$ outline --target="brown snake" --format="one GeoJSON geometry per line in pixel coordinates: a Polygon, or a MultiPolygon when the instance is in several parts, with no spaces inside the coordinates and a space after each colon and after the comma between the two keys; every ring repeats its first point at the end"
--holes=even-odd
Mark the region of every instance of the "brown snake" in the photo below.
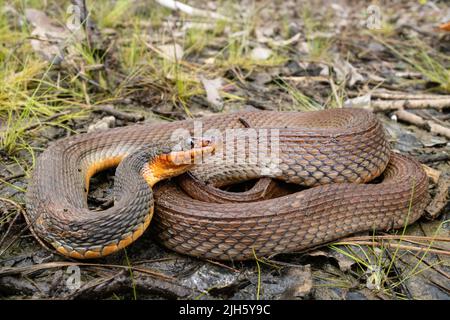
{"type": "Polygon", "coordinates": [[[107,255],[128,245],[139,237],[150,223],[151,231],[163,245],[180,253],[199,257],[223,260],[240,260],[303,249],[326,243],[360,231],[397,229],[420,218],[428,199],[428,179],[420,164],[411,158],[391,152],[382,125],[371,112],[357,109],[334,109],[307,113],[287,112],[243,112],[169,123],[136,125],[70,137],[55,142],[39,157],[27,194],[27,220],[37,237],[51,244],[62,254],[77,258],[93,258],[107,255]],[[169,144],[175,130],[184,129],[195,135],[200,121],[203,132],[216,128],[216,135],[224,134],[227,129],[235,129],[239,137],[251,137],[254,133],[258,145],[223,135],[222,151],[232,149],[231,155],[225,151],[192,168],[192,178],[184,177],[177,185],[171,180],[155,189],[155,214],[151,223],[153,203],[152,193],[145,180],[151,185],[142,168],[147,163],[128,160],[144,146],[156,143],[169,144]],[[87,208],[87,191],[90,177],[97,172],[120,164],[122,166],[114,206],[104,211],[94,212],[87,208]],[[239,197],[213,187],[258,178],[264,176],[311,187],[306,190],[290,194],[280,193],[266,180],[262,180],[246,194],[249,200],[240,201],[239,197]],[[265,155],[270,152],[278,151],[276,158],[265,155]],[[381,175],[378,182],[366,183],[381,175]],[[238,154],[245,161],[235,161],[238,154]],[[258,161],[250,161],[254,155],[258,161]],[[136,165],[134,172],[129,168],[136,165]]]}

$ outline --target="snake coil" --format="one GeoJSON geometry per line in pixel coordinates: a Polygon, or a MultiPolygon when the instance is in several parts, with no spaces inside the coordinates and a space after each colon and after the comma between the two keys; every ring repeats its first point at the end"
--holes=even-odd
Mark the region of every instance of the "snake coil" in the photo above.
{"type": "Polygon", "coordinates": [[[77,258],[87,258],[104,256],[130,244],[150,224],[152,232],[163,245],[180,253],[205,258],[224,260],[243,260],[266,255],[299,250],[316,246],[365,230],[386,230],[412,223],[420,217],[428,201],[428,178],[418,162],[406,156],[391,152],[383,127],[372,113],[358,109],[334,109],[307,113],[289,112],[243,112],[169,123],[135,125],[97,133],[83,134],[56,141],[39,157],[27,194],[27,219],[37,236],[54,245],[61,253],[77,258]],[[225,138],[230,129],[239,132],[236,136],[255,137],[258,144],[264,142],[268,150],[262,150],[241,139],[224,140],[224,150],[236,150],[231,155],[224,153],[192,168],[191,173],[197,180],[207,182],[210,189],[235,182],[267,177],[310,187],[306,190],[272,198],[270,193],[258,191],[252,202],[240,201],[234,197],[221,200],[200,188],[183,189],[189,182],[178,185],[173,180],[154,190],[155,214],[151,223],[152,203],[148,201],[142,178],[135,174],[126,175],[121,183],[121,188],[129,190],[130,195],[121,197],[113,207],[103,212],[92,212],[87,209],[86,196],[89,179],[94,173],[117,165],[126,157],[147,144],[169,144],[176,130],[182,129],[193,135],[200,126],[205,133],[214,130],[225,138]],[[276,162],[264,154],[277,150],[276,162]],[[233,161],[239,152],[245,161],[233,161]],[[368,183],[378,176],[381,182],[368,183]],[[262,161],[246,161],[254,157],[262,161]]]}

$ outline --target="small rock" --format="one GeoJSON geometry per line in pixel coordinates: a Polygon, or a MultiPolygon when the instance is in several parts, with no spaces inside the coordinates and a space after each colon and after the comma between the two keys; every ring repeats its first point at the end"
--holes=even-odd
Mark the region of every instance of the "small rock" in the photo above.
{"type": "Polygon", "coordinates": [[[210,80],[203,77],[200,77],[200,79],[206,92],[207,97],[206,98],[207,102],[209,103],[212,108],[218,111],[222,109],[223,107],[223,102],[221,97],[219,91],[222,87],[222,80],[221,78],[217,78],[210,80]]]}
{"type": "Polygon", "coordinates": [[[272,76],[269,74],[265,72],[255,72],[257,73],[252,73],[249,77],[249,79],[254,81],[254,83],[261,86],[268,83],[272,81],[272,76]]]}
{"type": "Polygon", "coordinates": [[[441,137],[429,136],[427,137],[423,137],[421,140],[421,141],[425,147],[444,147],[447,143],[447,139],[441,137]]]}
{"type": "Polygon", "coordinates": [[[362,292],[356,291],[348,291],[346,295],[346,300],[368,300],[368,299],[362,292]]]}
{"type": "Polygon", "coordinates": [[[385,47],[379,43],[374,41],[371,41],[368,46],[368,49],[373,52],[381,52],[385,50],[385,47]]]}
{"type": "Polygon", "coordinates": [[[179,45],[175,43],[176,44],[170,44],[158,46],[158,48],[161,52],[164,57],[170,60],[175,61],[181,60],[183,58],[184,52],[183,48],[179,45]]]}
{"type": "Polygon", "coordinates": [[[369,92],[368,94],[358,97],[350,99],[347,99],[344,103],[344,107],[347,108],[358,108],[369,109],[371,105],[371,95],[369,92]]]}
{"type": "Polygon", "coordinates": [[[103,118],[97,122],[88,126],[88,132],[90,132],[101,131],[106,130],[112,127],[114,127],[115,123],[116,120],[114,116],[108,116],[103,118]]]}
{"type": "Polygon", "coordinates": [[[286,290],[282,295],[282,299],[294,299],[303,298],[310,294],[313,286],[313,282],[312,277],[311,268],[310,264],[305,266],[301,266],[294,268],[289,269],[287,273],[287,278],[291,279],[292,283],[286,290]]]}
{"type": "Polygon", "coordinates": [[[272,55],[272,51],[269,49],[261,47],[257,47],[252,50],[250,55],[253,60],[262,61],[267,60],[272,55]]]}
{"type": "Polygon", "coordinates": [[[195,288],[201,291],[207,290],[213,287],[216,288],[222,288],[230,285],[235,282],[238,278],[238,274],[218,267],[207,264],[205,264],[188,277],[182,280],[180,284],[187,286],[191,288],[195,288]]]}
{"type": "Polygon", "coordinates": [[[314,288],[313,293],[312,291],[313,297],[311,297],[315,300],[343,300],[344,288],[332,287],[325,286],[321,287],[319,286],[314,288]]]}

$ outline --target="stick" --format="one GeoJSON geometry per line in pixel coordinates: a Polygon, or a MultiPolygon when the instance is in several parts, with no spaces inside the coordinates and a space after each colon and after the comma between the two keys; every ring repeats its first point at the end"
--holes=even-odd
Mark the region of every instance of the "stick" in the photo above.
{"type": "Polygon", "coordinates": [[[140,121],[144,119],[144,116],[140,115],[132,114],[124,112],[117,110],[111,105],[95,105],[97,106],[93,106],[93,111],[98,112],[104,112],[111,115],[115,116],[115,117],[126,121],[130,121],[135,122],[140,121]]]}
{"type": "MultiPolygon", "coordinates": [[[[70,110],[66,110],[61,112],[60,112],[53,115],[44,120],[44,122],[48,122],[56,119],[63,116],[70,114],[71,112],[70,110]]],[[[39,123],[35,123],[28,126],[23,129],[25,131],[29,131],[34,129],[38,127],[43,123],[41,122],[37,122],[39,123]]]]}
{"type": "Polygon", "coordinates": [[[438,181],[436,192],[435,196],[425,210],[426,214],[425,217],[429,219],[435,219],[444,208],[447,204],[448,190],[450,186],[450,182],[448,178],[442,176],[438,181]]]}
{"type": "Polygon", "coordinates": [[[450,154],[446,153],[442,153],[438,154],[427,154],[419,156],[418,157],[419,161],[422,163],[430,163],[444,161],[449,161],[450,159],[450,154]]]}
{"type": "Polygon", "coordinates": [[[10,231],[11,231],[12,227],[20,215],[24,213],[24,210],[22,206],[13,201],[9,199],[4,198],[0,198],[0,202],[1,201],[8,203],[12,205],[17,208],[17,212],[16,214],[10,223],[5,233],[1,239],[0,242],[0,247],[2,246],[6,238],[10,231]]]}
{"type": "MultiPolygon", "coordinates": [[[[403,92],[397,92],[385,90],[380,90],[378,91],[368,92],[372,98],[377,98],[383,100],[442,100],[449,99],[449,96],[445,95],[423,94],[414,94],[403,92]]],[[[356,92],[348,92],[349,97],[357,97],[363,94],[356,92]]]]}
{"type": "Polygon", "coordinates": [[[413,251],[427,252],[432,253],[439,255],[443,255],[450,256],[450,251],[444,250],[425,248],[398,244],[388,243],[383,243],[367,241],[342,241],[334,243],[334,245],[365,245],[381,247],[394,248],[413,251]]]}
{"type": "Polygon", "coordinates": [[[371,106],[375,112],[380,111],[390,111],[406,109],[421,109],[432,108],[440,110],[450,107],[450,98],[441,98],[439,99],[416,99],[410,100],[406,99],[398,100],[375,100],[371,101],[371,106]]]}
{"type": "Polygon", "coordinates": [[[374,235],[376,236],[355,236],[342,239],[339,241],[377,241],[390,240],[413,241],[423,241],[444,242],[450,242],[450,237],[440,236],[425,236],[403,235],[378,235],[380,236],[374,235]]]}
{"type": "Polygon", "coordinates": [[[399,110],[395,112],[395,114],[399,120],[412,124],[431,132],[432,133],[438,134],[450,139],[450,128],[445,127],[438,124],[431,120],[425,120],[421,117],[405,110],[399,110]]]}
{"type": "Polygon", "coordinates": [[[126,291],[133,287],[139,288],[139,292],[144,292],[162,295],[168,298],[174,299],[179,298],[186,298],[196,293],[198,294],[197,290],[189,288],[179,284],[174,281],[170,281],[163,279],[151,278],[141,275],[137,275],[132,278],[131,279],[126,270],[123,270],[105,279],[94,280],[64,298],[75,299],[89,299],[110,296],[111,294],[126,291]]]}
{"type": "Polygon", "coordinates": [[[229,21],[230,19],[217,13],[195,8],[181,2],[172,0],[156,0],[159,4],[165,7],[169,8],[173,10],[178,10],[186,14],[195,16],[208,17],[215,19],[220,19],[229,21]]]}
{"type": "Polygon", "coordinates": [[[426,165],[422,164],[422,167],[425,171],[427,175],[433,182],[433,183],[437,184],[438,181],[440,177],[441,173],[441,171],[437,170],[426,165]]]}

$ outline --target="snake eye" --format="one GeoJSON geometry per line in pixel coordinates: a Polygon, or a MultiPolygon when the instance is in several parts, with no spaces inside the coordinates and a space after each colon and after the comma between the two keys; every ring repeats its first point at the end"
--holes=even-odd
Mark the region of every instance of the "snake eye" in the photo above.
{"type": "Polygon", "coordinates": [[[192,150],[195,146],[195,143],[193,139],[189,139],[190,141],[190,146],[192,150]]]}

